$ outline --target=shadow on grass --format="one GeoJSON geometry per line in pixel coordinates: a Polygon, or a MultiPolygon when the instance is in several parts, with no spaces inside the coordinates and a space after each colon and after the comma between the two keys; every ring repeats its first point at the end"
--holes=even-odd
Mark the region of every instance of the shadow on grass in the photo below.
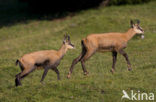
{"type": "Polygon", "coordinates": [[[84,0],[86,1],[82,0],[74,2],[73,0],[66,1],[62,1],[56,0],[58,2],[55,2],[51,0],[45,0],[43,3],[43,0],[11,0],[14,2],[9,3],[8,4],[9,0],[6,0],[5,3],[2,3],[0,0],[0,13],[1,11],[0,18],[0,28],[2,28],[4,26],[11,26],[18,23],[28,23],[28,21],[33,20],[48,20],[61,19],[67,16],[74,16],[75,13],[81,10],[96,7],[100,4],[102,0],[84,0]],[[27,1],[25,2],[20,2],[22,1],[27,1]],[[69,4],[69,2],[71,3],[73,4],[69,4]],[[89,2],[88,3],[88,4],[85,3],[89,2]]]}
{"type": "Polygon", "coordinates": [[[66,12],[62,13],[62,12],[49,13],[51,12],[39,12],[31,11],[31,10],[28,6],[27,4],[23,3],[22,4],[20,3],[16,4],[4,5],[0,5],[1,6],[0,9],[1,14],[0,15],[0,28],[7,26],[11,26],[18,23],[27,23],[31,20],[51,20],[59,18],[62,18],[70,14],[66,12]]]}

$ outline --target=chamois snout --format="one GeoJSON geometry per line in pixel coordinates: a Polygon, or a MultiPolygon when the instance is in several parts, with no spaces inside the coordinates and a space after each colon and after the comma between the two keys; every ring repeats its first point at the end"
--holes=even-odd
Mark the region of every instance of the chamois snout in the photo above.
{"type": "Polygon", "coordinates": [[[137,26],[133,29],[135,30],[137,34],[144,34],[144,30],[138,25],[135,25],[137,26]]]}
{"type": "Polygon", "coordinates": [[[134,23],[131,19],[130,23],[131,25],[131,29],[132,27],[137,34],[141,34],[141,39],[144,39],[144,31],[140,25],[139,26],[140,22],[139,20],[135,20],[138,22],[135,24],[134,23]]]}
{"type": "Polygon", "coordinates": [[[131,28],[133,28],[136,33],[139,34],[144,34],[144,31],[140,25],[140,21],[139,20],[135,20],[138,22],[135,24],[134,23],[131,19],[130,24],[131,24],[131,28]]]}
{"type": "Polygon", "coordinates": [[[74,49],[75,48],[73,44],[71,42],[68,46],[69,49],[74,49]]]}

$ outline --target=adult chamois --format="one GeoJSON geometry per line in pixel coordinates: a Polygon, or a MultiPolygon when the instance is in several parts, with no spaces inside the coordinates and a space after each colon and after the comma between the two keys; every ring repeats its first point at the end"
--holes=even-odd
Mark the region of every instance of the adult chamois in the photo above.
{"type": "Polygon", "coordinates": [[[58,51],[53,50],[49,50],[39,51],[27,54],[26,54],[18,60],[16,62],[16,66],[18,63],[21,69],[21,72],[20,73],[16,75],[15,84],[17,86],[21,85],[21,79],[22,79],[26,76],[31,72],[37,68],[39,67],[43,67],[44,68],[44,72],[41,79],[41,83],[43,81],[49,69],[50,69],[54,70],[57,74],[58,81],[60,78],[59,73],[59,69],[58,71],[57,67],[59,64],[61,60],[67,51],[69,49],[73,49],[74,47],[73,43],[72,45],[71,43],[69,35],[65,35],[62,46],[61,47],[58,51]]]}
{"type": "Polygon", "coordinates": [[[142,34],[142,38],[144,38],[143,34],[144,32],[142,28],[141,28],[139,24],[140,22],[138,19],[136,24],[134,24],[132,20],[130,21],[131,27],[127,32],[123,33],[119,33],[115,32],[100,34],[91,34],[89,35],[81,41],[82,49],[82,51],[80,55],[75,59],[74,59],[70,68],[70,70],[68,74],[67,78],[70,78],[72,72],[75,65],[76,64],[80,61],[81,63],[84,74],[87,75],[88,73],[85,67],[85,61],[91,57],[96,51],[100,52],[104,52],[108,51],[112,52],[113,60],[112,68],[111,72],[113,73],[115,70],[115,65],[117,58],[117,53],[118,53],[122,54],[125,58],[127,62],[128,66],[128,70],[131,70],[131,65],[127,54],[124,50],[127,46],[127,42],[136,34],[142,34]]]}

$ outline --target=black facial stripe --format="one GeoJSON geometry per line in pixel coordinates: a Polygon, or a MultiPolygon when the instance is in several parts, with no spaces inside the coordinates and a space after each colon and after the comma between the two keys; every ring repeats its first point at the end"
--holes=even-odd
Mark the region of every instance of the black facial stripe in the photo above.
{"type": "Polygon", "coordinates": [[[74,45],[70,43],[69,45],[72,45],[70,46],[74,47],[74,45]]]}
{"type": "Polygon", "coordinates": [[[140,27],[137,28],[142,31],[144,30],[140,27]]]}

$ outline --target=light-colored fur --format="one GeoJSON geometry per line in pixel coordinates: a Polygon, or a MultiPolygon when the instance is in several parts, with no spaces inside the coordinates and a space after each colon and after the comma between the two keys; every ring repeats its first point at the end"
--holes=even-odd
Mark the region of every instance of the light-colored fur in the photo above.
{"type": "Polygon", "coordinates": [[[126,32],[122,33],[112,32],[108,33],[94,34],[90,34],[85,38],[82,41],[82,51],[80,55],[76,58],[74,59],[70,68],[70,70],[67,77],[70,78],[70,76],[72,72],[75,65],[76,64],[80,61],[85,75],[89,74],[88,73],[85,67],[85,61],[89,59],[95,52],[104,52],[108,51],[112,52],[113,60],[112,71],[113,73],[115,69],[115,65],[117,57],[117,53],[118,53],[122,54],[125,58],[127,62],[128,66],[128,70],[131,70],[131,65],[127,54],[123,49],[127,47],[127,44],[130,39],[136,34],[142,34],[144,33],[143,29],[139,26],[139,19],[135,25],[131,19],[131,28],[126,32]]]}
{"type": "Polygon", "coordinates": [[[87,37],[83,39],[85,45],[87,49],[87,50],[94,49],[100,52],[111,51],[116,51],[118,52],[119,50],[127,47],[127,43],[137,32],[133,29],[135,28],[130,28],[127,32],[123,33],[117,33],[111,32],[111,33],[95,34],[91,34],[87,36],[87,37]]]}
{"type": "Polygon", "coordinates": [[[48,70],[48,69],[52,69],[53,70],[57,73],[58,77],[59,80],[59,72],[57,68],[57,67],[59,64],[61,60],[67,51],[68,49],[72,49],[74,48],[74,44],[73,46],[70,41],[70,37],[66,35],[64,39],[63,43],[60,49],[56,51],[57,50],[47,50],[34,52],[27,54],[23,55],[20,59],[16,61],[16,65],[19,64],[22,71],[21,73],[20,71],[20,73],[16,75],[16,79],[15,80],[16,86],[21,85],[20,80],[32,71],[37,68],[41,69],[41,66],[45,70],[41,81],[43,81],[46,74],[48,70]]]}

